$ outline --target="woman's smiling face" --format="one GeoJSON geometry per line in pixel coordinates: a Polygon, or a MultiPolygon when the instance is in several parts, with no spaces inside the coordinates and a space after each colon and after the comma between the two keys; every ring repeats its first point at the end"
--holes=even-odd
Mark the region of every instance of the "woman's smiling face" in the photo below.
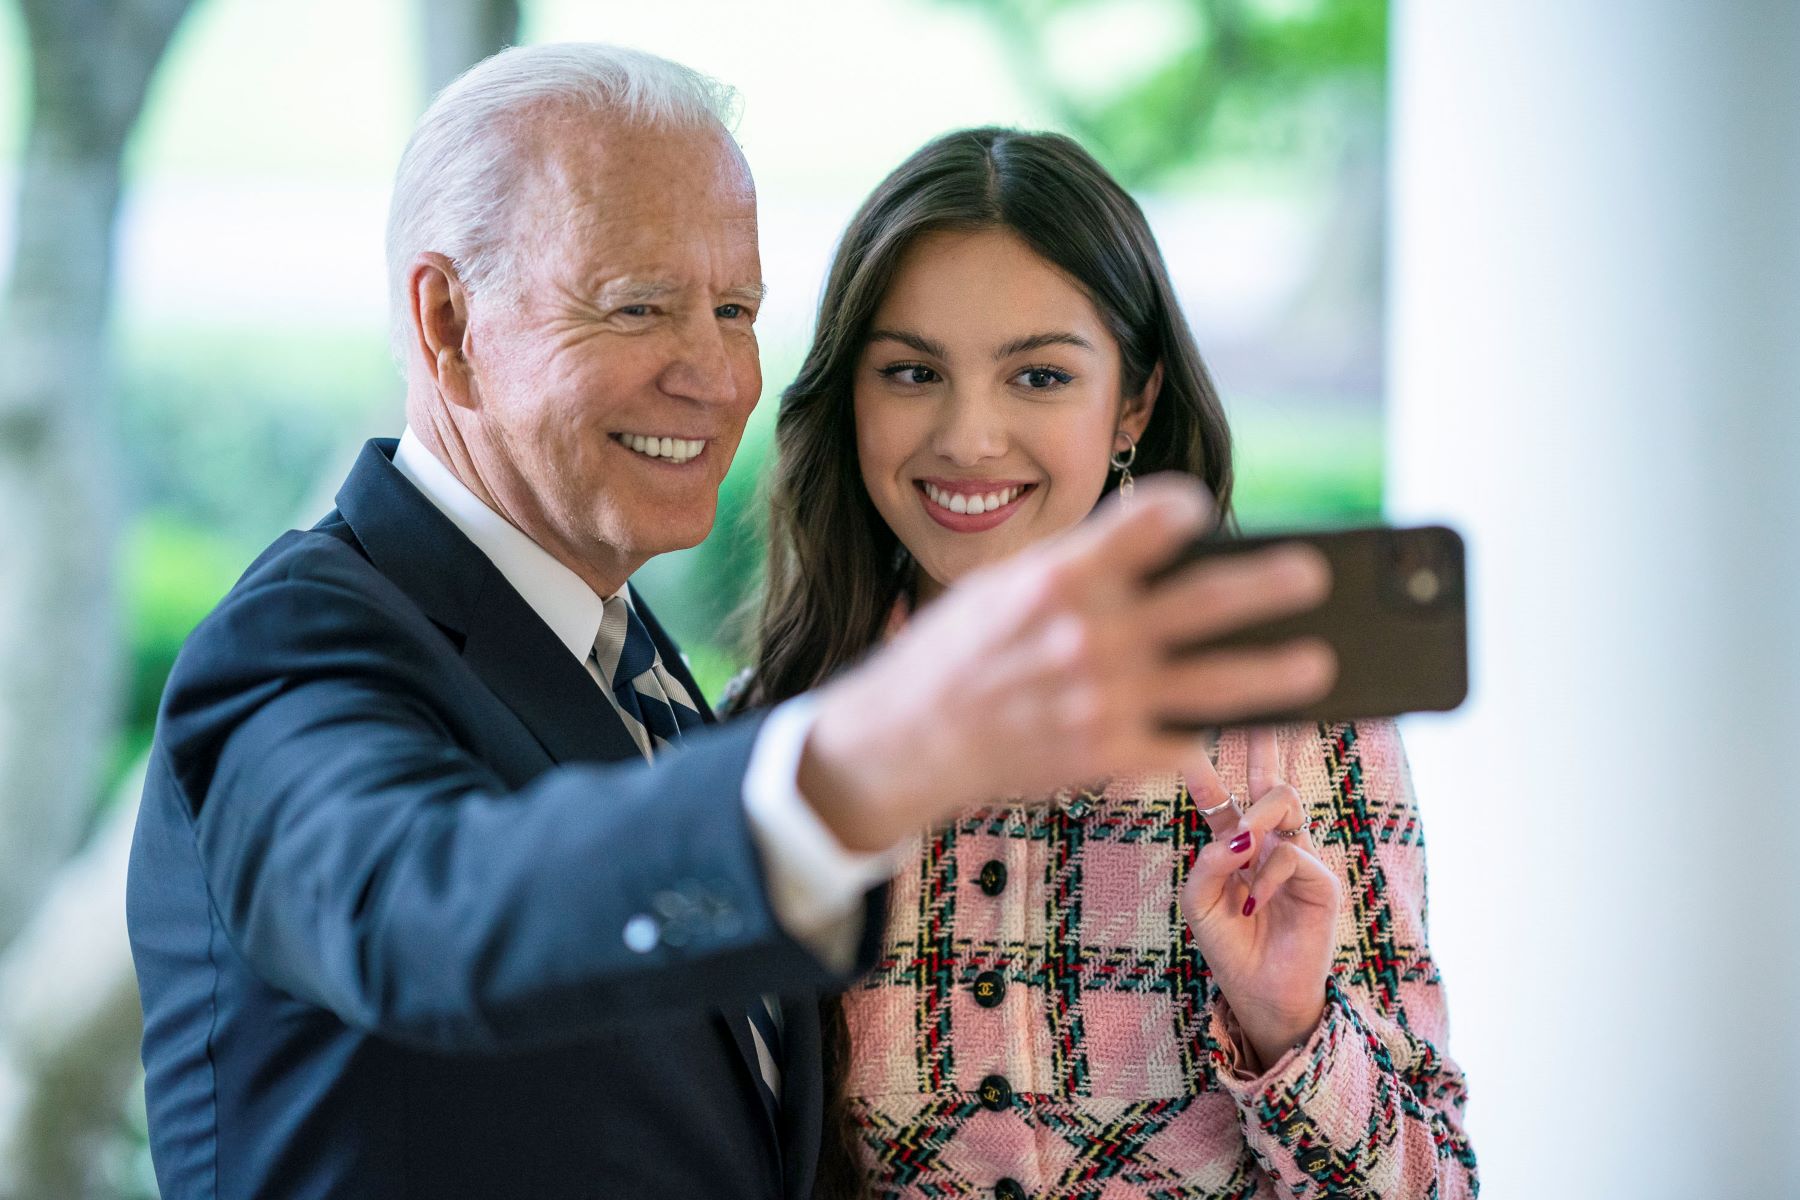
{"type": "Polygon", "coordinates": [[[1140,437],[1150,415],[1155,379],[1141,397],[1121,397],[1121,353],[1100,315],[1082,289],[1008,230],[925,234],[908,249],[872,323],[853,389],[860,473],[878,512],[921,566],[920,600],[926,600],[963,574],[1076,524],[1092,510],[1105,485],[1118,430],[1140,437]]]}

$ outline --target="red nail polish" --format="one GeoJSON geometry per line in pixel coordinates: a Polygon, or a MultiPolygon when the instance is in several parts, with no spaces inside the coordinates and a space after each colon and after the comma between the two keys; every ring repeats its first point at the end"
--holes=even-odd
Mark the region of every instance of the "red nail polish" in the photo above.
{"type": "Polygon", "coordinates": [[[1249,896],[1246,900],[1242,909],[1242,916],[1249,917],[1252,913],[1256,904],[1255,896],[1249,896]]]}
{"type": "Polygon", "coordinates": [[[1252,838],[1250,833],[1246,832],[1240,834],[1229,843],[1228,849],[1234,853],[1242,853],[1250,848],[1252,838]]]}

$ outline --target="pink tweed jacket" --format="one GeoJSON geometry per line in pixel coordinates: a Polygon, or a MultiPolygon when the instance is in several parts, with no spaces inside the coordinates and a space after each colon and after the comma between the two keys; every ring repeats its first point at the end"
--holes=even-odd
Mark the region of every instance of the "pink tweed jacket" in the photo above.
{"type": "MultiPolygon", "coordinates": [[[[875,969],[844,997],[852,1048],[846,1098],[875,1195],[902,1200],[972,1197],[1119,1200],[1129,1197],[1464,1197],[1478,1193],[1475,1158],[1462,1128],[1464,1077],[1444,1052],[1447,1012],[1427,943],[1423,839],[1399,736],[1391,721],[1283,729],[1283,771],[1307,804],[1322,858],[1342,879],[1344,898],[1324,1017],[1311,1039],[1255,1078],[1240,1069],[1234,1020],[1188,936],[1176,901],[1187,869],[1210,833],[1176,778],[1116,779],[1102,790],[1065,794],[1050,808],[990,807],[923,838],[894,880],[884,954],[875,969]]],[[[1238,733],[1221,737],[1217,765],[1228,788],[1245,791],[1245,741],[1238,733]]]]}

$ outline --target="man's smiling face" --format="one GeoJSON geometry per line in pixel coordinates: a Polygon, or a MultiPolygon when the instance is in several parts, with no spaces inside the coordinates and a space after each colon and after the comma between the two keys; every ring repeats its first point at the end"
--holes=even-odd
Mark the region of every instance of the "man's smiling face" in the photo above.
{"type": "Polygon", "coordinates": [[[762,293],[753,182],[737,148],[718,127],[681,131],[638,129],[573,116],[534,121],[527,131],[542,147],[506,233],[516,265],[516,295],[472,298],[466,346],[478,405],[461,432],[484,488],[505,516],[553,553],[621,580],[650,556],[698,544],[712,528],[719,489],[762,387],[754,323],[762,293]]]}

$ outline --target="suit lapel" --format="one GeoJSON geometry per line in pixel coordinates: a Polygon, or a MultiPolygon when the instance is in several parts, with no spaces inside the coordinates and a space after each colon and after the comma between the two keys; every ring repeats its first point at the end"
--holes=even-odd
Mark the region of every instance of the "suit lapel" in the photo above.
{"type": "Polygon", "coordinates": [[[516,715],[556,762],[627,760],[640,754],[620,718],[581,664],[473,543],[398,471],[392,462],[396,441],[378,438],[367,443],[337,497],[338,509],[375,566],[461,644],[464,661],[516,715]]]}
{"type": "Polygon", "coordinates": [[[772,1146],[779,1148],[781,1144],[780,1131],[769,1117],[767,1107],[763,1100],[760,1086],[761,1070],[751,1033],[748,1016],[745,1011],[722,1009],[715,1011],[715,1017],[725,1039],[735,1047],[745,1071],[742,1081],[745,1086],[744,1095],[764,1117],[763,1126],[772,1146]]]}
{"type": "MultiPolygon", "coordinates": [[[[821,1029],[815,997],[782,997],[782,1090],[778,1122],[764,1123],[773,1142],[779,1147],[785,1197],[789,1200],[808,1200],[811,1194],[823,1135],[823,1080],[821,1072],[821,1029]]],[[[717,1015],[725,1036],[739,1049],[749,1073],[745,1080],[753,1103],[766,1114],[759,1087],[760,1065],[745,1014],[722,1011],[717,1015]]]]}
{"type": "Polygon", "coordinates": [[[807,1200],[811,1196],[821,1145],[824,1118],[821,1031],[817,1001],[811,996],[782,1000],[784,1053],[780,1140],[786,1200],[807,1200]]]}
{"type": "MultiPolygon", "coordinates": [[[[464,661],[515,714],[555,762],[624,761],[641,754],[621,718],[584,667],[480,551],[392,465],[395,440],[378,439],[368,442],[337,497],[338,509],[377,568],[411,598],[436,623],[461,641],[464,661]]],[[[719,1010],[716,1015],[721,1034],[744,1064],[745,1099],[761,1113],[773,1146],[807,1152],[785,1161],[805,1165],[807,1189],[818,1143],[817,1120],[783,1101],[782,1129],[769,1120],[759,1090],[760,1067],[745,1011],[719,1010]]],[[[715,719],[678,650],[634,589],[633,601],[667,668],[688,690],[708,724],[715,719]]],[[[785,1043],[784,1093],[816,1095],[817,1081],[790,1068],[791,1063],[817,1063],[817,1016],[811,1013],[811,1032],[800,1031],[800,1043],[785,1043]],[[810,1044],[810,1060],[797,1050],[810,1044]]],[[[786,1005],[785,1015],[813,1006],[786,1005]]]]}
{"type": "Polygon", "coordinates": [[[640,751],[618,714],[586,669],[496,570],[491,570],[468,626],[463,657],[482,679],[513,710],[556,762],[619,761],[639,757],[640,751]]]}

